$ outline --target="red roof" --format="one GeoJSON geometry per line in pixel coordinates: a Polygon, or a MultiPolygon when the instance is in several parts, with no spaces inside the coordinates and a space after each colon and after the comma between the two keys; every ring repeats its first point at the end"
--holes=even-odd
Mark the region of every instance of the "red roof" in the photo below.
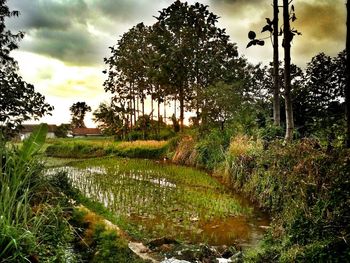
{"type": "MultiPolygon", "coordinates": [[[[23,129],[22,127],[21,132],[24,133],[30,133],[34,131],[34,129],[35,129],[41,125],[38,124],[22,124],[23,129]]],[[[49,124],[48,127],[48,132],[55,132],[57,128],[57,125],[53,124],[49,124]]]]}
{"type": "Polygon", "coordinates": [[[100,129],[96,128],[75,128],[73,129],[72,130],[72,135],[76,136],[83,135],[83,136],[90,135],[102,135],[102,133],[100,129]]]}

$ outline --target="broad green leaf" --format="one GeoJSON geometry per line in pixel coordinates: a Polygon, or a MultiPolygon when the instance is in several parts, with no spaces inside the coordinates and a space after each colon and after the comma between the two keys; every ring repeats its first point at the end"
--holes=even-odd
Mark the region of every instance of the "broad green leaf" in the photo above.
{"type": "Polygon", "coordinates": [[[22,159],[26,159],[31,156],[37,153],[41,148],[45,142],[46,137],[48,130],[48,125],[46,124],[42,124],[37,128],[35,129],[28,139],[25,140],[21,149],[20,150],[20,155],[22,159]]]}

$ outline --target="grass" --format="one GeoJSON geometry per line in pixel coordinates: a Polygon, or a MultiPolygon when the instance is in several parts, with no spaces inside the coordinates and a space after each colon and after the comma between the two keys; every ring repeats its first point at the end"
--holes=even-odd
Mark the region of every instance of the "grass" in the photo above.
{"type": "Polygon", "coordinates": [[[38,157],[46,135],[46,126],[43,125],[26,140],[20,148],[10,145],[0,144],[0,216],[0,262],[7,262],[49,262],[66,262],[69,256],[69,244],[71,231],[64,216],[67,214],[62,207],[67,207],[67,200],[62,197],[49,183],[43,176],[43,168],[42,163],[38,157]]]}
{"type": "Polygon", "coordinates": [[[45,152],[47,156],[51,157],[68,158],[85,158],[100,157],[110,155],[135,158],[143,158],[156,159],[165,156],[167,148],[167,141],[144,141],[122,142],[115,142],[111,140],[101,140],[63,139],[51,141],[54,143],[47,147],[45,152]]]}
{"type": "Polygon", "coordinates": [[[329,153],[314,140],[304,139],[284,146],[279,142],[272,142],[265,151],[259,143],[255,143],[247,138],[241,143],[242,138],[233,141],[226,156],[225,165],[226,178],[230,178],[233,187],[252,197],[262,206],[271,211],[275,218],[272,234],[273,238],[268,239],[260,252],[251,257],[252,261],[270,261],[274,258],[280,262],[341,262],[350,256],[348,241],[350,231],[349,226],[349,206],[345,204],[350,198],[348,172],[350,168],[350,152],[339,148],[329,153]]]}
{"type": "Polygon", "coordinates": [[[107,227],[102,217],[97,215],[86,209],[75,209],[70,222],[77,227],[80,237],[76,244],[77,249],[82,252],[82,261],[95,262],[109,262],[132,263],[140,263],[145,262],[138,258],[128,247],[127,241],[123,238],[118,230],[110,227],[107,227]]]}

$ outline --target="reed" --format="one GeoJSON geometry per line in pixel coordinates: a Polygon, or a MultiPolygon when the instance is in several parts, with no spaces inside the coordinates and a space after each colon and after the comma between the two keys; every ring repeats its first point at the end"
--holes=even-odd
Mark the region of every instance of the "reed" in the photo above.
{"type": "Polygon", "coordinates": [[[4,142],[0,143],[1,170],[0,171],[0,262],[19,262],[27,260],[27,258],[35,250],[36,244],[36,235],[41,223],[41,217],[34,217],[30,206],[30,201],[36,186],[36,178],[41,172],[41,165],[36,158],[33,157],[40,149],[44,142],[47,130],[47,126],[43,125],[27,139],[20,148],[6,146],[4,142]]]}

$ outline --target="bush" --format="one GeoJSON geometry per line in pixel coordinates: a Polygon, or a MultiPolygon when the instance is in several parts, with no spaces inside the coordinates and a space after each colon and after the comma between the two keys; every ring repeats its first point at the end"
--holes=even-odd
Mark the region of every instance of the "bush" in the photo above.
{"type": "Polygon", "coordinates": [[[97,157],[101,157],[106,155],[106,153],[103,147],[104,146],[95,145],[91,143],[75,142],[59,142],[48,146],[45,152],[47,156],[65,158],[82,158],[97,157]]]}
{"type": "Polygon", "coordinates": [[[225,156],[224,155],[226,150],[229,145],[231,136],[229,131],[224,131],[214,130],[211,132],[202,139],[197,142],[195,148],[197,154],[196,158],[196,162],[198,166],[208,169],[212,170],[217,167],[218,164],[225,160],[225,156]]]}
{"type": "Polygon", "coordinates": [[[349,152],[339,149],[335,152],[329,153],[320,147],[316,141],[307,139],[283,146],[278,142],[271,143],[268,149],[263,150],[261,146],[251,146],[239,138],[232,141],[227,153],[229,156],[226,160],[227,171],[231,177],[232,185],[237,189],[244,192],[273,214],[275,218],[275,223],[272,232],[274,238],[269,240],[267,247],[252,261],[261,262],[273,255],[277,262],[343,262],[350,254],[350,248],[342,237],[347,238],[350,234],[350,218],[345,215],[350,214],[349,204],[345,204],[344,200],[350,200],[350,183],[348,179],[348,172],[350,168],[350,157],[349,152]]]}

